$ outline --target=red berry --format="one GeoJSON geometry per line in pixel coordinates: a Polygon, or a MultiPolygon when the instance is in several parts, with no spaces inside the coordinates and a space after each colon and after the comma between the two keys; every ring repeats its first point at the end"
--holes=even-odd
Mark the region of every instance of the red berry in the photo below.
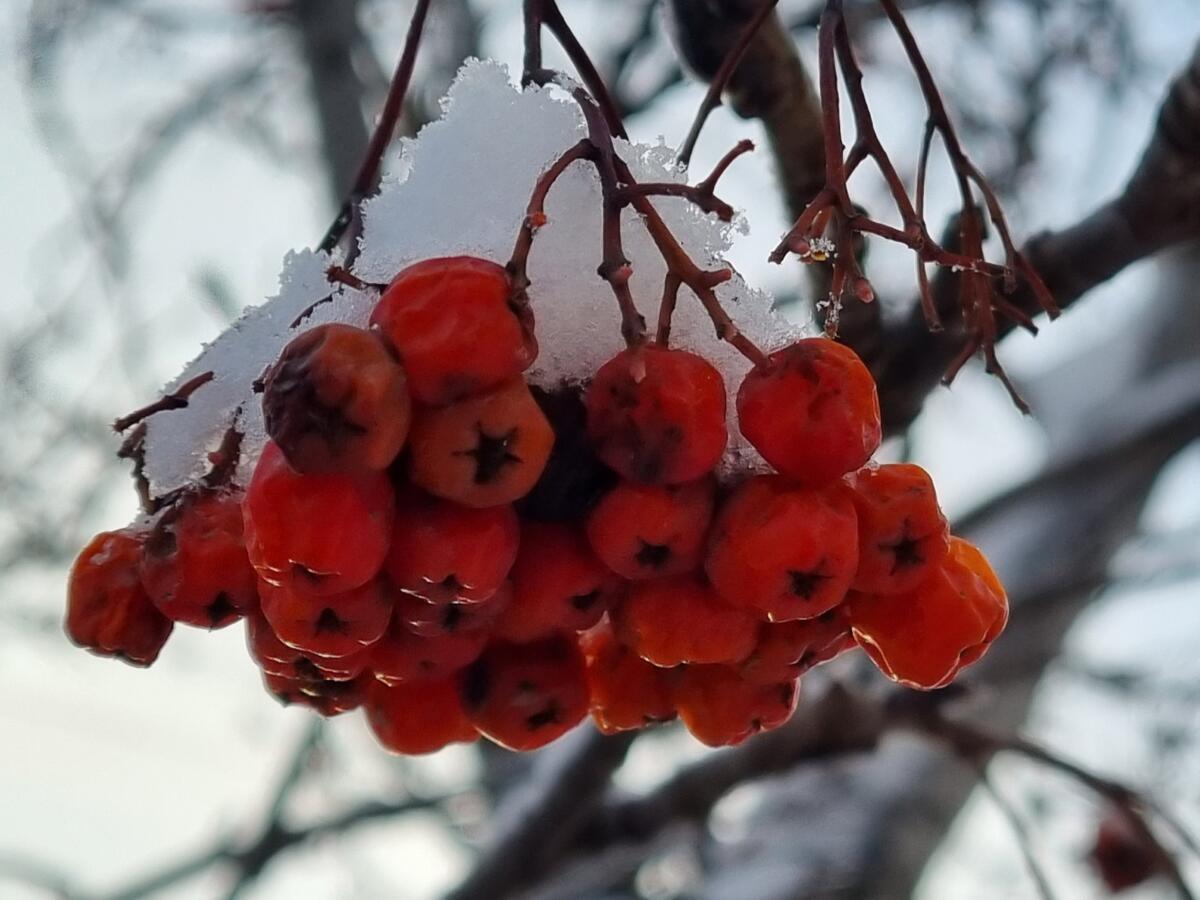
{"type": "Polygon", "coordinates": [[[855,645],[843,607],[838,607],[814,619],[762,624],[757,645],[750,655],[738,667],[740,674],[749,681],[760,684],[772,684],[795,679],[815,667],[829,661],[855,645]]]}
{"type": "Polygon", "coordinates": [[[334,323],[317,326],[292,339],[264,379],[263,407],[266,430],[295,470],[307,473],[380,471],[389,466],[403,447],[411,417],[411,405],[404,372],[378,334],[348,325],[334,323]]]}
{"type": "Polygon", "coordinates": [[[415,419],[410,438],[410,474],[414,483],[431,493],[469,507],[492,507],[510,503],[528,494],[538,480],[548,460],[556,436],[524,382],[516,378],[485,394],[474,396],[442,408],[421,410],[415,419]]]}
{"type": "Polygon", "coordinates": [[[140,566],[142,585],[158,609],[173,621],[214,629],[228,625],[258,605],[255,572],[248,559],[243,539],[243,521],[240,496],[223,493],[205,493],[185,496],[158,519],[146,540],[140,566]]]}
{"type": "Polygon", "coordinates": [[[855,638],[885,675],[897,682],[919,689],[937,689],[950,683],[961,669],[979,659],[1007,622],[1007,600],[985,559],[973,546],[953,537],[948,555],[915,590],[905,594],[875,595],[852,593],[848,601],[848,614],[855,638]]]}
{"type": "Polygon", "coordinates": [[[770,355],[767,366],[754,369],[745,378],[736,397],[740,431],[778,472],[805,483],[819,486],[864,465],[878,446],[881,438],[880,411],[875,383],[870,373],[852,349],[826,338],[810,338],[801,340],[770,355]]]}
{"type": "Polygon", "coordinates": [[[317,674],[325,681],[352,681],[369,672],[374,644],[365,646],[350,654],[343,656],[331,656],[305,655],[298,664],[299,670],[317,674]]]}
{"type": "Polygon", "coordinates": [[[449,632],[431,636],[422,636],[412,632],[394,620],[384,637],[373,646],[370,665],[378,679],[390,684],[443,678],[464,668],[476,660],[483,651],[488,639],[487,633],[479,631],[455,633],[449,632]]]}
{"type": "Polygon", "coordinates": [[[246,547],[251,561],[261,578],[273,584],[296,584],[308,591],[334,594],[366,584],[380,571],[392,536],[394,499],[390,481],[382,472],[355,476],[340,474],[303,475],[293,471],[274,442],[267,442],[262,451],[243,502],[246,547]]]}
{"type": "Polygon", "coordinates": [[[919,466],[908,464],[888,464],[862,469],[847,478],[847,482],[853,489],[852,498],[856,509],[859,532],[859,564],[852,586],[854,590],[867,593],[903,593],[914,589],[946,555],[949,545],[948,523],[939,506],[933,484],[927,472],[919,466]]]}
{"type": "Polygon", "coordinates": [[[622,350],[599,369],[586,393],[587,429],[601,460],[625,478],[642,483],[674,484],[695,480],[710,472],[721,458],[727,442],[726,391],[719,371],[697,354],[651,345],[622,350]]]}
{"type": "Polygon", "coordinates": [[[526,321],[510,306],[511,284],[505,268],[487,260],[462,256],[425,260],[401,271],[379,300],[370,320],[397,351],[407,374],[412,396],[425,405],[442,405],[494,387],[524,371],[535,359],[537,350],[531,322],[526,321]]]}
{"type": "Polygon", "coordinates": [[[128,527],[119,531],[98,533],[79,554],[70,572],[65,629],[68,637],[76,644],[100,656],[113,656],[137,666],[148,666],[154,662],[173,629],[173,623],[156,608],[144,590],[138,572],[146,533],[128,527]]]}
{"type": "Polygon", "coordinates": [[[632,650],[619,642],[609,621],[605,619],[579,637],[579,643],[586,660],[586,674],[592,717],[598,729],[607,734],[643,728],[647,725],[672,719],[675,715],[672,687],[675,671],[658,667],[642,659],[632,650]]]}
{"type": "Polygon", "coordinates": [[[728,603],[751,607],[773,621],[814,618],[843,602],[856,569],[858,534],[854,508],[847,489],[840,485],[817,490],[796,487],[779,475],[754,476],[739,487],[719,511],[713,527],[705,568],[716,590],[728,603]]]}
{"type": "Polygon", "coordinates": [[[587,519],[587,532],[592,548],[609,568],[627,579],[640,579],[681,574],[698,568],[713,510],[714,486],[712,479],[706,478],[694,482],[663,487],[623,481],[603,497],[587,519]]]}
{"type": "Polygon", "coordinates": [[[392,541],[386,563],[387,574],[397,588],[432,602],[443,603],[454,601],[470,602],[486,600],[503,584],[516,557],[520,532],[516,513],[508,505],[477,509],[463,507],[411,489],[399,494],[392,541]]]}
{"type": "Polygon", "coordinates": [[[281,642],[260,610],[246,615],[246,634],[248,651],[257,665],[266,673],[280,676],[297,677],[296,662],[304,657],[300,651],[281,642]]]}
{"type": "Polygon", "coordinates": [[[594,555],[580,531],[566,524],[530,522],[522,526],[520,551],[512,571],[513,600],[497,622],[496,633],[500,639],[521,643],[547,637],[557,632],[575,632],[585,630],[598,622],[615,598],[622,584],[594,555]]]}
{"type": "Polygon", "coordinates": [[[532,750],[550,743],[577,725],[587,714],[589,703],[583,658],[575,642],[564,636],[528,644],[495,643],[462,674],[460,686],[468,718],[489,739],[512,750],[532,750]]]}
{"type": "Polygon", "coordinates": [[[274,632],[283,643],[315,656],[346,657],[377,641],[384,634],[392,613],[392,596],[381,581],[377,579],[341,594],[318,594],[291,586],[277,586],[260,581],[262,612],[274,632]]]}
{"type": "Polygon", "coordinates": [[[622,641],[651,663],[667,668],[686,663],[735,663],[745,658],[755,646],[759,623],[752,615],[721,600],[707,583],[694,576],[679,576],[672,578],[636,582],[631,585],[628,595],[613,609],[612,616],[615,629],[622,641]]]}
{"type": "Polygon", "coordinates": [[[760,684],[745,679],[733,669],[719,665],[686,666],[679,674],[675,687],[675,700],[680,718],[691,734],[706,745],[715,747],[739,744],[758,732],[777,728],[790,718],[798,700],[799,684],[796,679],[774,684],[760,684]]]}
{"type": "Polygon", "coordinates": [[[311,708],[323,716],[330,717],[358,708],[363,703],[365,691],[371,680],[368,675],[349,681],[338,681],[288,677],[263,672],[264,687],[283,705],[301,705],[311,708]]]}
{"type": "Polygon", "coordinates": [[[415,634],[428,637],[434,637],[445,634],[471,633],[489,630],[508,607],[512,598],[512,585],[507,582],[486,601],[438,603],[429,602],[410,594],[401,594],[397,597],[395,614],[398,621],[415,634]]]}
{"type": "Polygon", "coordinates": [[[1088,858],[1110,892],[1117,893],[1144,883],[1160,870],[1161,864],[1154,848],[1135,829],[1128,818],[1128,814],[1116,809],[1111,809],[1101,818],[1088,858]]]}
{"type": "Polygon", "coordinates": [[[387,685],[377,681],[367,688],[364,706],[368,721],[378,740],[385,748],[395,753],[412,755],[431,753],[453,743],[474,741],[479,734],[463,713],[457,684],[453,679],[446,678],[414,685],[387,685]]]}

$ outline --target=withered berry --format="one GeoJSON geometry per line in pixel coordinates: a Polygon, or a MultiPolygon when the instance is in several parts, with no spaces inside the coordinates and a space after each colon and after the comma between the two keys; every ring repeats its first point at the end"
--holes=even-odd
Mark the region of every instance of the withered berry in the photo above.
{"type": "Polygon", "coordinates": [[[264,378],[263,408],[266,430],[296,471],[309,473],[381,471],[391,464],[404,445],[411,417],[411,405],[404,372],[378,334],[343,324],[333,323],[317,326],[297,336],[286,347],[264,378]]]}
{"type": "Polygon", "coordinates": [[[98,655],[116,657],[137,666],[148,666],[154,662],[173,629],[173,623],[156,608],[144,590],[138,572],[146,534],[143,530],[129,528],[97,534],[79,554],[70,572],[65,630],[72,641],[98,655]]]}
{"type": "Polygon", "coordinates": [[[1007,623],[1007,599],[990,567],[978,549],[957,538],[951,538],[950,553],[917,588],[908,593],[880,595],[851,593],[847,611],[855,639],[888,678],[911,687],[930,690],[948,685],[962,668],[978,660],[1007,623]]]}

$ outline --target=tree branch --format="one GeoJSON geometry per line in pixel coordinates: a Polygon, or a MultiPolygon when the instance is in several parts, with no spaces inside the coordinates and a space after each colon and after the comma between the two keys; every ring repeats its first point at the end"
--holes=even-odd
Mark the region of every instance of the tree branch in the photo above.
{"type": "Polygon", "coordinates": [[[447,895],[446,900],[497,900],[535,882],[570,846],[607,791],[614,772],[619,768],[636,736],[636,731],[605,737],[587,725],[540,759],[527,784],[515,792],[495,815],[496,834],[467,879],[447,895]]]}

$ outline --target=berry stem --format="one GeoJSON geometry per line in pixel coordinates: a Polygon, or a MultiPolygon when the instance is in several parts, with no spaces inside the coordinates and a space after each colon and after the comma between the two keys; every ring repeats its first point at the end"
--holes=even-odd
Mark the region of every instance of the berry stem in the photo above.
{"type": "Polygon", "coordinates": [[[215,373],[210,370],[201,373],[190,379],[174,391],[164,394],[161,398],[114,421],[112,428],[119,433],[124,432],[157,412],[184,408],[188,406],[190,396],[197,390],[214,379],[215,373]]]}
{"type": "Polygon", "coordinates": [[[525,43],[524,66],[522,85],[534,83],[544,84],[555,75],[542,67],[541,28],[546,27],[559,43],[591,96],[596,102],[612,135],[627,140],[627,134],[616,104],[594,64],[563,16],[555,0],[524,0],[525,43]]]}
{"type": "Polygon", "coordinates": [[[537,179],[510,259],[506,265],[512,284],[512,297],[510,302],[521,309],[527,309],[529,304],[527,290],[530,284],[527,271],[528,259],[536,232],[547,222],[545,203],[551,188],[567,169],[577,161],[593,161],[596,155],[595,145],[585,137],[563,153],[537,179]]]}
{"type": "MultiPolygon", "coordinates": [[[[757,366],[766,365],[766,355],[738,329],[722,306],[712,288],[732,278],[732,271],[728,269],[703,270],[688,256],[648,198],[634,195],[630,202],[641,215],[646,228],[668,267],[668,272],[693,291],[704,307],[715,327],[718,338],[729,342],[757,366]]],[[[617,158],[615,162],[619,177],[628,184],[637,183],[625,162],[617,158]]]]}
{"type": "Polygon", "coordinates": [[[735,212],[731,205],[715,196],[715,187],[720,178],[736,158],[755,149],[752,141],[745,138],[725,154],[708,177],[695,185],[670,182],[640,183],[621,187],[617,193],[618,200],[624,204],[631,203],[634,196],[672,196],[686,198],[705,213],[715,213],[721,221],[730,222],[735,212]]]}
{"type": "MultiPolygon", "coordinates": [[[[633,270],[623,250],[621,216],[624,206],[631,206],[639,213],[668,268],[656,334],[668,339],[679,286],[686,285],[697,295],[714,324],[718,337],[729,342],[757,365],[765,365],[766,355],[737,329],[712,289],[732,277],[731,269],[703,270],[688,256],[648,198],[654,194],[685,196],[707,211],[724,212],[726,207],[713,193],[718,180],[736,158],[752,149],[751,142],[742,141],[719,161],[711,174],[696,186],[657,184],[640,185],[614,148],[614,138],[626,136],[610,94],[587,55],[562,16],[554,0],[525,0],[523,8],[525,31],[523,85],[556,83],[570,92],[582,111],[589,136],[564,154],[538,179],[509,265],[516,292],[524,293],[529,284],[525,266],[535,229],[544,221],[544,199],[553,183],[571,163],[585,158],[595,166],[602,191],[602,260],[596,272],[610,284],[621,312],[621,331],[627,345],[635,346],[646,340],[646,321],[637,309],[628,284],[633,270]],[[560,43],[583,80],[583,88],[542,65],[541,28],[547,27],[560,43]]],[[[769,0],[755,19],[765,19],[775,4],[769,0]]],[[[730,72],[735,68],[743,48],[729,63],[730,72]]],[[[753,31],[742,38],[748,44],[753,31]]]]}

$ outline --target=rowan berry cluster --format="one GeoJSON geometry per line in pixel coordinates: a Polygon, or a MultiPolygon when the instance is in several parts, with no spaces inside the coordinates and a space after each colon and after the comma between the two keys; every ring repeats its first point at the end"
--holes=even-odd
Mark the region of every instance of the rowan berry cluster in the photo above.
{"type": "Polygon", "coordinates": [[[362,706],[382,745],[399,753],[421,753],[482,736],[519,751],[544,746],[590,715],[604,732],[632,729],[678,717],[700,741],[730,745],[789,719],[803,673],[857,645],[894,681],[924,689],[942,687],[983,654],[1007,620],[1005,592],[978,549],[950,535],[928,474],[914,465],[870,465],[881,434],[875,383],[854,352],[827,338],[803,339],[772,354],[743,380],[736,398],[737,427],[774,471],[716,476],[728,442],[725,383],[702,356],[654,342],[634,344],[605,363],[586,385],[532,388],[522,376],[538,355],[532,319],[504,267],[473,257],[421,261],[400,273],[382,293],[366,328],[325,323],[295,337],[261,381],[268,437],[245,491],[206,489],[183,496],[149,525],[100,535],[82,552],[71,575],[67,629],[77,644],[145,666],[154,660],[176,622],[214,628],[245,618],[250,652],[273,695],[330,716],[362,706]]]}

